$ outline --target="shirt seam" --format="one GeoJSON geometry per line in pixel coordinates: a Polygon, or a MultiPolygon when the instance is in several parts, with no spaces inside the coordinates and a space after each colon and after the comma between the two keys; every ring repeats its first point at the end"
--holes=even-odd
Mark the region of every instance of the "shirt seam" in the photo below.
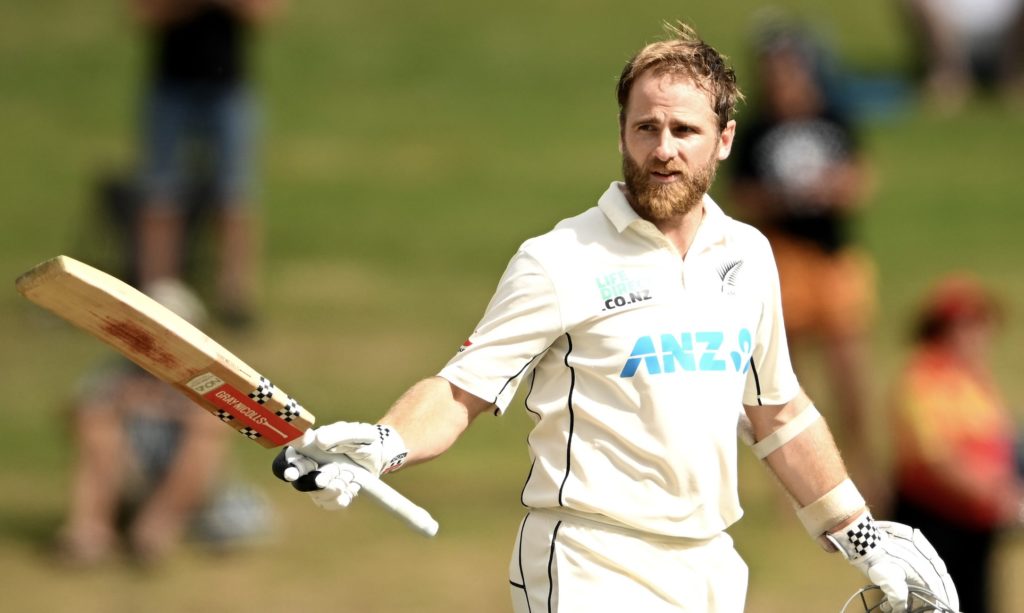
{"type": "Polygon", "coordinates": [[[554,298],[554,303],[556,308],[559,321],[558,327],[560,335],[568,332],[562,308],[562,303],[558,289],[549,270],[540,259],[528,251],[523,251],[523,256],[529,258],[536,264],[547,281],[554,298]]]}

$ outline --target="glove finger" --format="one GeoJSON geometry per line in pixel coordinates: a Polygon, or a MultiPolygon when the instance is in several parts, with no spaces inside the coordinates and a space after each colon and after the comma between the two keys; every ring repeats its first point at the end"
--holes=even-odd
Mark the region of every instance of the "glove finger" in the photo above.
{"type": "MultiPolygon", "coordinates": [[[[339,487],[331,487],[311,492],[309,496],[317,506],[326,510],[338,510],[348,507],[361,489],[358,483],[353,482],[344,484],[339,487]]],[[[339,484],[337,480],[333,483],[339,484]]]]}
{"type": "Polygon", "coordinates": [[[375,425],[365,423],[343,422],[338,422],[315,429],[315,442],[317,446],[326,451],[340,453],[345,453],[349,450],[359,448],[379,440],[379,434],[375,425]]]}
{"type": "Polygon", "coordinates": [[[892,569],[883,572],[877,567],[871,567],[868,573],[869,577],[884,593],[893,613],[905,613],[909,594],[909,590],[906,579],[899,574],[892,571],[892,569]]]}
{"type": "Polygon", "coordinates": [[[293,481],[301,476],[319,469],[316,461],[304,455],[289,446],[285,451],[290,466],[284,472],[284,478],[289,481],[293,481]]]}
{"type": "Polygon", "coordinates": [[[899,523],[884,521],[875,522],[881,530],[888,534],[889,547],[902,563],[908,583],[924,587],[931,591],[954,610],[959,610],[959,600],[958,595],[945,563],[933,546],[920,530],[899,523]]]}
{"type": "Polygon", "coordinates": [[[272,472],[277,478],[283,481],[294,481],[294,479],[285,479],[285,471],[291,466],[287,456],[287,452],[291,447],[284,447],[275,457],[272,463],[272,472]]]}
{"type": "Polygon", "coordinates": [[[927,588],[945,601],[951,600],[951,593],[948,587],[951,583],[944,561],[939,556],[935,550],[919,530],[909,528],[909,535],[904,531],[899,531],[895,534],[890,532],[889,548],[901,561],[908,583],[927,588]]]}
{"type": "Polygon", "coordinates": [[[345,508],[350,504],[352,497],[345,491],[341,491],[333,489],[325,489],[312,492],[309,495],[314,504],[320,508],[327,510],[339,510],[345,508]]]}
{"type": "Polygon", "coordinates": [[[293,488],[301,492],[314,492],[323,489],[317,482],[320,472],[321,471],[312,471],[301,476],[294,481],[292,483],[293,488]]]}
{"type": "Polygon", "coordinates": [[[317,465],[315,461],[299,453],[293,448],[289,446],[285,448],[275,456],[272,466],[273,473],[280,479],[289,482],[293,482],[301,476],[317,469],[317,465]]]}
{"type": "Polygon", "coordinates": [[[945,565],[935,548],[919,529],[913,529],[911,539],[914,546],[930,561],[936,564],[937,570],[943,573],[946,569],[945,565]],[[938,567],[941,563],[941,568],[938,567]]]}
{"type": "Polygon", "coordinates": [[[355,478],[355,474],[348,466],[337,463],[330,463],[324,465],[320,470],[318,475],[315,480],[320,489],[347,489],[349,485],[355,478]]]}

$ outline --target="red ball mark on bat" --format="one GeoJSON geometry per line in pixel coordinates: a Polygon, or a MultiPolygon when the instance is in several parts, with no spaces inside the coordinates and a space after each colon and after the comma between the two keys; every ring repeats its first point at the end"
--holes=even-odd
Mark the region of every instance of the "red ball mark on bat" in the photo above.
{"type": "Polygon", "coordinates": [[[116,339],[130,351],[129,356],[142,356],[151,361],[173,369],[177,364],[177,360],[172,354],[162,348],[151,334],[141,327],[129,321],[106,321],[102,327],[103,331],[112,339],[116,339]]]}

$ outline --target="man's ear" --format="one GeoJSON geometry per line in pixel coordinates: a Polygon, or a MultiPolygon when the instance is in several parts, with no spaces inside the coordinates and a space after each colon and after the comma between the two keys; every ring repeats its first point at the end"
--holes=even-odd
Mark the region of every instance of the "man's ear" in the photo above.
{"type": "Polygon", "coordinates": [[[735,135],[736,125],[736,120],[729,120],[726,126],[719,135],[719,143],[718,160],[721,161],[725,160],[730,154],[735,135]]]}

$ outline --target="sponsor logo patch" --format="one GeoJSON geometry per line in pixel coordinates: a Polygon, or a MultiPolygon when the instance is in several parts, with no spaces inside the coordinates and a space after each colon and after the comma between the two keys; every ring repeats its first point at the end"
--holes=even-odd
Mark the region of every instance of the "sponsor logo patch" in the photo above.
{"type": "Polygon", "coordinates": [[[653,298],[648,279],[630,275],[620,269],[594,278],[600,294],[602,305],[602,311],[608,311],[625,307],[647,301],[653,298]]]}
{"type": "Polygon", "coordinates": [[[633,348],[620,373],[621,378],[631,378],[643,369],[650,375],[662,375],[689,372],[733,372],[746,373],[749,369],[749,362],[752,351],[752,333],[746,328],[742,328],[730,335],[722,331],[692,331],[641,336],[635,342],[633,348]]]}

